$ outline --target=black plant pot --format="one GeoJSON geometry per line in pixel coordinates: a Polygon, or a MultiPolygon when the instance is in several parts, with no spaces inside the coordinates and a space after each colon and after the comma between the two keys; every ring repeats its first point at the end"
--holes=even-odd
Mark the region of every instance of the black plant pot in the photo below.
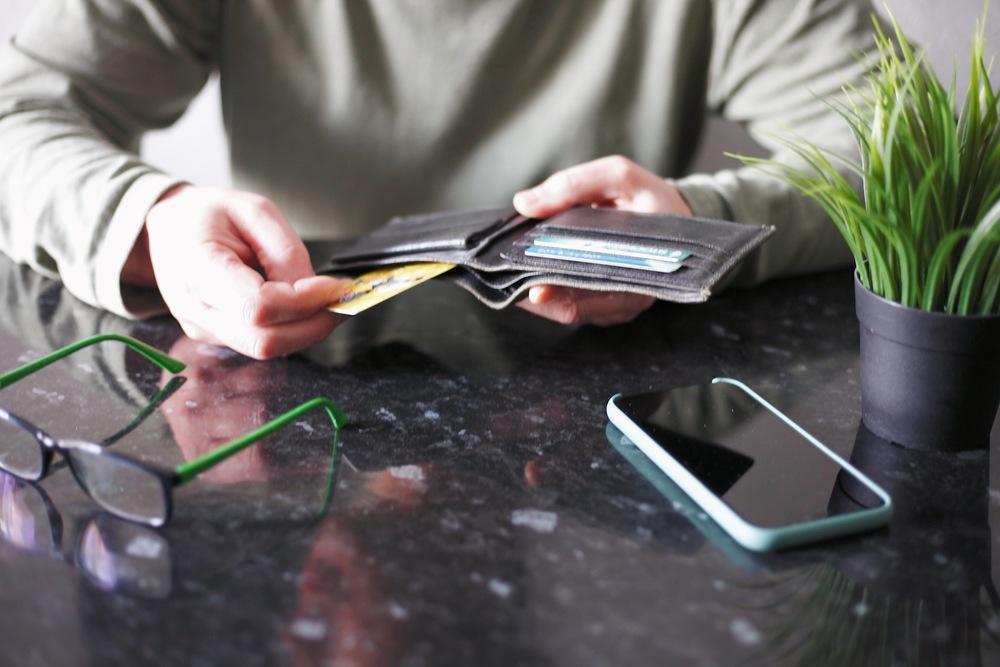
{"type": "Polygon", "coordinates": [[[855,276],[856,310],[860,325],[862,417],[864,424],[877,436],[910,448],[940,450],[965,450],[987,447],[1000,399],[1000,316],[957,316],[909,308],[876,295],[865,288],[855,276]]]}

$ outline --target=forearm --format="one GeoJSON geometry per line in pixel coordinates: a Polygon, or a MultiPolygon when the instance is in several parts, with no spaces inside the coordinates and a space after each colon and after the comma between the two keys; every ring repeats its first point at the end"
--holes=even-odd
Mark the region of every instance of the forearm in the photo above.
{"type": "Polygon", "coordinates": [[[72,293],[83,301],[123,315],[131,315],[120,290],[120,278],[127,258],[141,232],[145,214],[162,193],[178,182],[142,163],[138,157],[115,147],[74,112],[59,108],[57,103],[26,109],[22,99],[0,98],[0,144],[8,148],[0,159],[0,247],[10,257],[52,277],[60,277],[72,293]]]}
{"type": "Polygon", "coordinates": [[[146,214],[163,193],[179,182],[142,162],[136,151],[142,131],[174,123],[209,75],[218,25],[218,3],[207,0],[172,0],[168,3],[149,3],[136,0],[63,0],[37,4],[12,41],[0,47],[0,212],[0,251],[51,277],[60,277],[72,293],[86,302],[128,316],[143,314],[126,306],[121,276],[141,285],[151,285],[148,261],[143,261],[142,231],[146,214]],[[140,252],[127,261],[134,247],[140,252]]]}
{"type": "Polygon", "coordinates": [[[708,175],[696,175],[680,179],[674,182],[690,205],[695,216],[731,220],[747,224],[774,225],[777,233],[744,261],[729,279],[737,286],[751,286],[775,277],[799,275],[850,266],[852,256],[835,226],[818,206],[779,180],[755,169],[741,168],[708,175]]]}

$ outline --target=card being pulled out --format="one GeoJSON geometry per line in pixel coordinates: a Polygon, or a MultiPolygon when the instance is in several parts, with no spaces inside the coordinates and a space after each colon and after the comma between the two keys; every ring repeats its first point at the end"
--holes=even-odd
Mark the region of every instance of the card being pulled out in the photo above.
{"type": "Polygon", "coordinates": [[[349,315],[354,315],[391,298],[430,279],[442,274],[453,268],[455,264],[435,262],[419,262],[372,271],[355,278],[344,286],[334,302],[327,308],[332,312],[349,315]]]}

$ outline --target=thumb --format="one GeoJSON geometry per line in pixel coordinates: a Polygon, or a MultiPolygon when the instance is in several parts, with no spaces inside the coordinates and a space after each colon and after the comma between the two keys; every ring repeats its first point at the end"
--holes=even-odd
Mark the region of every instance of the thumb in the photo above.
{"type": "Polygon", "coordinates": [[[548,217],[575,205],[588,204],[603,204],[626,196],[632,185],[637,165],[623,157],[613,156],[599,159],[571,167],[555,173],[537,186],[517,193],[514,197],[514,206],[523,216],[536,218],[548,217]]]}
{"type": "Polygon", "coordinates": [[[308,253],[303,242],[273,202],[257,195],[248,195],[234,198],[228,204],[228,212],[230,219],[247,244],[255,254],[269,281],[292,283],[315,275],[308,253]]]}

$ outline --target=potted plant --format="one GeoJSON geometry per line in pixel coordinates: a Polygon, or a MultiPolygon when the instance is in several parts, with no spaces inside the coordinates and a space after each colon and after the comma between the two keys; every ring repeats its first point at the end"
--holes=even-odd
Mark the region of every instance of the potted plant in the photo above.
{"type": "Polygon", "coordinates": [[[916,53],[893,17],[894,40],[875,22],[879,64],[868,77],[868,91],[845,86],[846,100],[829,103],[851,127],[861,160],[830,154],[804,138],[781,140],[804,161],[804,168],[745,156],[733,156],[771,171],[819,204],[837,227],[855,256],[856,310],[860,322],[862,415],[865,425],[878,436],[906,446],[929,449],[967,449],[987,446],[1000,398],[1000,110],[984,59],[985,12],[973,39],[967,94],[957,114],[955,84],[945,88],[921,53],[916,53]],[[838,169],[838,165],[861,178],[861,192],[838,169]]]}

